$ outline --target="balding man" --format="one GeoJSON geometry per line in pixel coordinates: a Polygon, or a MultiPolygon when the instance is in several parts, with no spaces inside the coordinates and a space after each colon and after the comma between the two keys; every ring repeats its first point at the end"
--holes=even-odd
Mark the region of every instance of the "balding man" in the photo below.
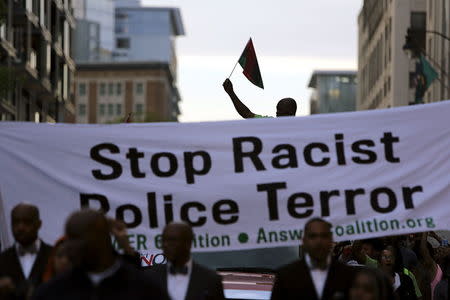
{"type": "Polygon", "coordinates": [[[304,254],[301,259],[279,269],[277,273],[275,282],[272,291],[271,300],[278,300],[301,299],[318,300],[348,299],[348,293],[354,273],[352,268],[337,261],[332,260],[331,255],[331,251],[333,240],[331,228],[333,226],[328,222],[320,218],[312,218],[306,222],[303,235],[303,247],[304,254]]]}
{"type": "Polygon", "coordinates": [[[67,245],[78,259],[74,263],[73,270],[41,286],[37,291],[34,299],[41,300],[65,299],[66,300],[85,299],[108,300],[129,300],[168,299],[167,294],[146,273],[121,259],[113,249],[110,234],[110,224],[104,215],[100,211],[82,210],[71,215],[66,224],[67,245]]]}
{"type": "Polygon", "coordinates": [[[191,227],[185,223],[170,223],[163,229],[162,240],[163,252],[169,262],[165,265],[157,265],[150,268],[148,272],[154,276],[167,291],[172,300],[224,300],[224,295],[222,281],[221,277],[214,271],[208,269],[194,262],[191,257],[191,247],[194,236],[191,227]]]}
{"type": "Polygon", "coordinates": [[[13,235],[15,240],[15,244],[0,254],[0,299],[25,299],[42,281],[42,276],[52,249],[53,248],[38,238],[38,233],[42,223],[40,219],[39,211],[36,206],[29,204],[18,204],[11,212],[11,226],[13,235]]]}
{"type": "MultiPolygon", "coordinates": [[[[242,102],[235,93],[233,87],[232,82],[228,79],[226,79],[223,84],[224,89],[231,99],[236,110],[243,118],[263,118],[268,116],[262,116],[254,113],[244,104],[242,102]]],[[[282,98],[278,103],[276,107],[277,111],[276,112],[276,116],[278,117],[291,116],[295,116],[297,108],[297,105],[295,100],[291,98],[282,98]]]]}

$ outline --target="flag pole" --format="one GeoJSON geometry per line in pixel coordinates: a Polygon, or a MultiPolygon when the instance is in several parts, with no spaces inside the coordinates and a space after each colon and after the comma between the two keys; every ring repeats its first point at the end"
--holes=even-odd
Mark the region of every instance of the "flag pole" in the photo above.
{"type": "Polygon", "coordinates": [[[239,61],[239,59],[234,66],[234,67],[231,72],[229,76],[228,75],[228,80],[230,78],[234,71],[239,61]]]}

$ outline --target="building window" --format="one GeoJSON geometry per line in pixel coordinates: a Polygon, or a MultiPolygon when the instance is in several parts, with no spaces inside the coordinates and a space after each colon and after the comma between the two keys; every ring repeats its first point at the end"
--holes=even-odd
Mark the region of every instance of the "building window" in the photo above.
{"type": "Polygon", "coordinates": [[[100,104],[99,107],[99,112],[101,116],[104,116],[105,114],[105,104],[100,104]]]}
{"type": "Polygon", "coordinates": [[[79,104],[78,108],[78,112],[79,116],[84,116],[86,113],[86,105],[84,104],[79,104]]]}
{"type": "Polygon", "coordinates": [[[122,85],[121,83],[117,83],[116,86],[116,93],[117,95],[121,95],[122,93],[122,85]]]}
{"type": "Polygon", "coordinates": [[[122,105],[120,104],[116,104],[116,114],[118,115],[122,115],[122,105]]]}
{"type": "Polygon", "coordinates": [[[136,104],[136,114],[141,115],[143,112],[143,104],[136,104]]]}
{"type": "Polygon", "coordinates": [[[121,49],[129,49],[130,47],[130,42],[129,38],[117,38],[116,41],[116,48],[121,49]]]}
{"type": "Polygon", "coordinates": [[[341,83],[350,83],[349,77],[341,77],[341,83]]]}
{"type": "Polygon", "coordinates": [[[103,96],[106,94],[106,85],[105,83],[101,83],[100,86],[100,95],[103,96]]]}
{"type": "Polygon", "coordinates": [[[143,83],[137,83],[136,86],[136,94],[138,95],[142,95],[143,93],[143,83]]]}
{"type": "Polygon", "coordinates": [[[86,84],[84,83],[80,83],[78,87],[79,87],[79,95],[81,96],[85,96],[86,94],[86,84]]]}
{"type": "Polygon", "coordinates": [[[90,24],[89,29],[91,39],[93,39],[97,38],[98,34],[98,26],[100,25],[96,24],[90,24]]]}
{"type": "Polygon", "coordinates": [[[109,105],[108,103],[108,115],[113,115],[114,113],[114,105],[110,103],[109,105]]]}
{"type": "Polygon", "coordinates": [[[113,83],[109,83],[108,86],[108,95],[113,95],[114,89],[114,85],[113,83]]]}
{"type": "Polygon", "coordinates": [[[117,18],[115,19],[122,20],[126,20],[128,17],[129,16],[125,13],[119,12],[120,13],[116,13],[115,17],[117,18]]]}
{"type": "Polygon", "coordinates": [[[411,28],[414,29],[420,29],[424,30],[426,27],[426,13],[422,12],[412,12],[411,15],[411,28]]]}

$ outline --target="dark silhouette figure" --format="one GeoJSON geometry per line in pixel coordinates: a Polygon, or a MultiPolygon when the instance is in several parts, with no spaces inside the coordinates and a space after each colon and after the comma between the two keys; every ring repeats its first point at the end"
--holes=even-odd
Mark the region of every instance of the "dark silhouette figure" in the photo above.
{"type": "MultiPolygon", "coordinates": [[[[238,97],[235,93],[233,87],[232,82],[228,79],[226,79],[223,84],[223,87],[225,91],[229,96],[232,101],[237,112],[244,118],[259,118],[263,117],[252,112],[238,97]]],[[[276,112],[276,116],[278,117],[291,116],[295,116],[297,108],[297,105],[295,100],[291,98],[282,98],[278,103],[276,107],[277,111],[276,112]]]]}
{"type": "Polygon", "coordinates": [[[304,257],[278,270],[272,292],[271,300],[308,299],[312,300],[341,299],[347,299],[350,286],[353,278],[354,270],[350,267],[339,262],[331,259],[332,237],[331,224],[320,218],[313,218],[305,224],[303,239],[303,243],[304,257]]]}
{"type": "Polygon", "coordinates": [[[156,279],[160,281],[160,285],[168,292],[172,300],[224,300],[224,295],[222,281],[221,277],[214,271],[206,268],[194,262],[191,258],[191,247],[194,236],[191,227],[185,223],[170,223],[164,228],[162,237],[163,241],[163,251],[168,261],[167,265],[157,265],[150,268],[148,272],[156,279]]]}
{"type": "Polygon", "coordinates": [[[39,211],[36,206],[28,204],[18,204],[11,212],[11,222],[12,232],[15,240],[15,244],[0,254],[0,299],[25,299],[31,294],[34,289],[42,283],[42,277],[49,257],[52,250],[52,247],[42,241],[38,237],[38,233],[42,223],[40,219],[39,211]]]}
{"type": "Polygon", "coordinates": [[[121,259],[113,248],[110,235],[110,225],[107,219],[101,212],[90,210],[81,210],[71,215],[66,224],[67,245],[75,254],[75,259],[72,270],[56,278],[41,286],[37,291],[34,299],[38,300],[67,299],[65,300],[86,299],[108,300],[115,299],[121,300],[138,299],[169,299],[165,292],[148,276],[141,270],[121,259]]]}
{"type": "Polygon", "coordinates": [[[365,267],[359,270],[352,284],[350,291],[350,300],[396,300],[391,283],[386,275],[381,271],[375,268],[365,267]]]}

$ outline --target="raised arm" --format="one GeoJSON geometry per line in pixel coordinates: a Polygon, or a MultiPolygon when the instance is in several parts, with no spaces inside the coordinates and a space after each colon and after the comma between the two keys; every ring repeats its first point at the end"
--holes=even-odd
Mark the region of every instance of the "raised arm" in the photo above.
{"type": "Polygon", "coordinates": [[[235,108],[238,113],[244,118],[254,118],[255,114],[252,112],[250,110],[246,105],[241,102],[241,101],[234,92],[232,82],[228,79],[226,79],[223,84],[223,87],[225,91],[229,96],[232,101],[235,108]]]}

